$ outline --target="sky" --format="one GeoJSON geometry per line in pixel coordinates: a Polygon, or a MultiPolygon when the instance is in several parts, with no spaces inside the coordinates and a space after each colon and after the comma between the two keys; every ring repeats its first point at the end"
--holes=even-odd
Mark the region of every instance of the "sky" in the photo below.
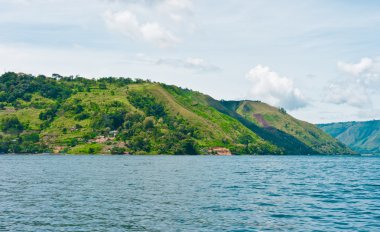
{"type": "Polygon", "coordinates": [[[0,73],[12,71],[37,75],[42,74],[49,76],[54,73],[94,78],[110,76],[140,78],[172,84],[202,92],[217,99],[234,100],[258,100],[286,109],[288,113],[302,120],[314,123],[380,119],[380,21],[380,1],[360,0],[215,0],[0,0],[0,73]]]}

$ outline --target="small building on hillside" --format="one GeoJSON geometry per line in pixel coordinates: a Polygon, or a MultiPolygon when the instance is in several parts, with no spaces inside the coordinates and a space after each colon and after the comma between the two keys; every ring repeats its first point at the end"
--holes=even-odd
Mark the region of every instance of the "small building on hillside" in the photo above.
{"type": "Polygon", "coordinates": [[[62,152],[65,148],[64,146],[55,146],[53,150],[54,155],[55,154],[58,154],[62,152]]]}
{"type": "Polygon", "coordinates": [[[114,131],[110,131],[109,134],[114,137],[116,137],[118,133],[118,131],[116,130],[112,130],[114,131]]]}
{"type": "Polygon", "coordinates": [[[223,147],[212,147],[214,148],[210,148],[208,151],[209,154],[216,155],[232,155],[231,151],[227,148],[223,147]]]}

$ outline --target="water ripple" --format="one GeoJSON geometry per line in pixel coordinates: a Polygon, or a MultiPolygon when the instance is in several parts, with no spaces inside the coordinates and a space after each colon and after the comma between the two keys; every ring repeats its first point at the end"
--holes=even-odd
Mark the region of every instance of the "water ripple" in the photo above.
{"type": "Polygon", "coordinates": [[[15,156],[1,155],[0,160],[0,231],[380,231],[380,157],[277,156],[245,156],[225,157],[203,156],[15,156]]]}

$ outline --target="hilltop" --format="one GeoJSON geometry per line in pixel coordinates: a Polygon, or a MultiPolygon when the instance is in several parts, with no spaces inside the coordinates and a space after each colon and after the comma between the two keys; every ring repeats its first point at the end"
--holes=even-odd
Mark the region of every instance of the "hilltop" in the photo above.
{"type": "Polygon", "coordinates": [[[11,73],[5,73],[0,78],[0,153],[29,153],[46,152],[80,154],[118,154],[122,153],[141,154],[204,154],[220,150],[229,151],[234,154],[352,154],[351,150],[335,139],[313,125],[293,118],[282,109],[275,108],[260,102],[246,101],[218,101],[207,95],[195,91],[139,79],[107,77],[96,80],[79,77],[63,77],[57,74],[50,77],[11,73]]]}
{"type": "Polygon", "coordinates": [[[380,154],[380,120],[371,120],[373,121],[355,122],[344,122],[324,124],[319,124],[318,127],[339,140],[357,152],[362,153],[367,153],[380,154]]]}

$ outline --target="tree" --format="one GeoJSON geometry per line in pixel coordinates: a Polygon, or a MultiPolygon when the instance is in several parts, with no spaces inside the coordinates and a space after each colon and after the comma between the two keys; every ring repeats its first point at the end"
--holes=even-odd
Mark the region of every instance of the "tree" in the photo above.
{"type": "Polygon", "coordinates": [[[100,113],[98,114],[94,117],[93,118],[91,126],[96,129],[99,129],[108,127],[112,130],[116,130],[123,125],[124,121],[125,113],[127,113],[123,110],[119,110],[121,111],[117,111],[109,113],[100,113]]]}
{"type": "Polygon", "coordinates": [[[150,140],[146,139],[146,136],[145,136],[142,134],[138,136],[134,136],[132,140],[130,142],[129,147],[136,152],[140,151],[149,152],[151,149],[151,145],[150,140]]]}
{"type": "Polygon", "coordinates": [[[45,112],[41,112],[39,115],[39,119],[42,120],[52,121],[55,116],[57,111],[57,107],[55,106],[48,108],[45,112]]]}
{"type": "Polygon", "coordinates": [[[99,89],[103,90],[107,89],[107,87],[105,83],[104,82],[100,82],[99,85],[99,89]]]}
{"type": "Polygon", "coordinates": [[[279,108],[279,111],[283,114],[287,114],[287,112],[284,108],[280,107],[282,108],[279,108]]]}
{"type": "Polygon", "coordinates": [[[248,145],[253,139],[253,137],[251,135],[247,134],[242,134],[244,135],[240,135],[238,139],[238,140],[241,144],[248,145]]]}
{"type": "Polygon", "coordinates": [[[248,147],[251,142],[252,142],[253,138],[251,135],[247,134],[242,134],[244,135],[240,135],[238,139],[238,140],[240,143],[245,145],[245,152],[248,153],[249,153],[249,147],[248,147]]]}
{"type": "Polygon", "coordinates": [[[1,122],[0,127],[1,131],[8,133],[12,133],[16,134],[22,132],[24,128],[20,121],[19,120],[16,116],[12,116],[2,119],[1,122]]]}
{"type": "Polygon", "coordinates": [[[143,124],[144,128],[148,130],[154,128],[154,118],[152,117],[146,117],[143,122],[143,124]]]}
{"type": "Polygon", "coordinates": [[[197,148],[197,143],[192,139],[187,139],[180,141],[178,149],[175,152],[175,154],[190,155],[194,155],[199,154],[198,147],[197,148]]]}
{"type": "Polygon", "coordinates": [[[125,148],[119,147],[112,147],[110,151],[112,155],[113,154],[124,154],[125,152],[125,148]]]}
{"type": "Polygon", "coordinates": [[[22,141],[25,142],[30,142],[35,143],[40,141],[39,134],[37,133],[28,133],[30,134],[25,134],[21,136],[22,141]]]}

